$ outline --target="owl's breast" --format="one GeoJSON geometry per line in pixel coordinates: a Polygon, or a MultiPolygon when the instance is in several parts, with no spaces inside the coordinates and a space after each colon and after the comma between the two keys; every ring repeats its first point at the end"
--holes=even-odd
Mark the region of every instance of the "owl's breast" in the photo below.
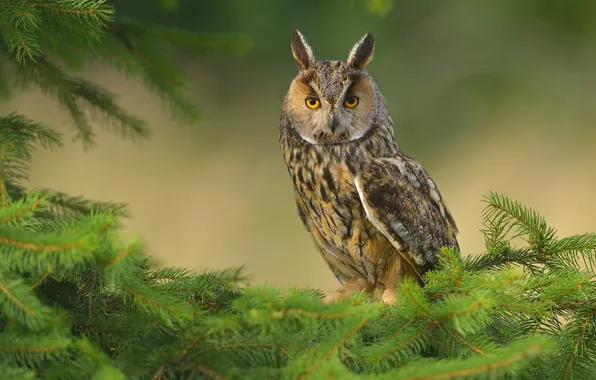
{"type": "Polygon", "coordinates": [[[341,240],[350,235],[353,221],[363,216],[363,210],[355,187],[353,174],[349,165],[339,160],[335,160],[314,149],[308,149],[303,151],[295,152],[288,162],[288,168],[294,182],[295,188],[302,200],[310,221],[325,237],[339,246],[341,240]]]}
{"type": "Polygon", "coordinates": [[[342,267],[353,268],[360,276],[368,278],[373,284],[384,264],[384,260],[394,249],[388,241],[367,219],[354,183],[355,170],[357,166],[343,159],[307,150],[290,156],[299,159],[289,160],[288,168],[293,179],[298,196],[314,237],[318,244],[326,250],[333,252],[327,260],[332,267],[336,258],[343,262],[342,267]]]}

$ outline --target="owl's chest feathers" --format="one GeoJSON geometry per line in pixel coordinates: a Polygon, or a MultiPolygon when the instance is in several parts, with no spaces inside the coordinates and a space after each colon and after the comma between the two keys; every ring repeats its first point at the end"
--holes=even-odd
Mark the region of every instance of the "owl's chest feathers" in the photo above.
{"type": "Polygon", "coordinates": [[[354,178],[360,168],[348,161],[335,160],[332,156],[324,157],[312,150],[307,158],[296,164],[291,170],[296,189],[303,201],[310,220],[327,239],[338,245],[352,234],[353,225],[365,216],[354,183],[354,178]]]}
{"type": "Polygon", "coordinates": [[[294,182],[296,190],[302,201],[311,230],[316,229],[315,238],[321,239],[338,253],[350,257],[352,262],[363,271],[365,276],[375,278],[388,253],[393,247],[367,218],[353,180],[364,168],[365,163],[371,159],[370,152],[359,147],[339,146],[318,146],[301,144],[291,148],[286,153],[288,168],[294,182]]]}

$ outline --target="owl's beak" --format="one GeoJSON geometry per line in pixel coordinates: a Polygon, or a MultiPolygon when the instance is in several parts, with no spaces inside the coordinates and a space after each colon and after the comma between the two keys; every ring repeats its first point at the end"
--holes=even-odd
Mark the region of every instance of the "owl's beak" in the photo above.
{"type": "Polygon", "coordinates": [[[331,114],[330,119],[329,128],[330,126],[331,131],[334,133],[339,123],[338,120],[335,115],[331,114]]]}

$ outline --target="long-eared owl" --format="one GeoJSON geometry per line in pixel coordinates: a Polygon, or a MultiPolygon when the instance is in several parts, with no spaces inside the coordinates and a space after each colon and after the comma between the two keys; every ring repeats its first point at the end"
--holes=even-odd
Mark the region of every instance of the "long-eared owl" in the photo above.
{"type": "Polygon", "coordinates": [[[458,246],[456,225],[434,182],[420,164],[400,150],[394,139],[393,123],[384,99],[372,78],[365,69],[374,55],[374,40],[369,32],[354,45],[346,60],[335,61],[317,60],[303,35],[295,29],[291,41],[292,53],[299,66],[299,72],[291,84],[284,101],[280,125],[280,142],[287,167],[293,180],[298,211],[304,225],[311,234],[320,253],[342,285],[326,297],[326,302],[339,299],[351,292],[365,290],[388,303],[395,302],[395,284],[404,276],[412,276],[422,283],[422,274],[436,264],[440,248],[444,246],[458,246]]]}

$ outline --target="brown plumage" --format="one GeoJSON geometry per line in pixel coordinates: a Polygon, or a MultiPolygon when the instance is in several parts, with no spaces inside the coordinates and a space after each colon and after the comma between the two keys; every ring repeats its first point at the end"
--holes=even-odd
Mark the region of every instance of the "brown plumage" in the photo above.
{"type": "Polygon", "coordinates": [[[387,303],[395,300],[395,284],[404,274],[416,278],[422,283],[422,275],[436,263],[438,251],[444,246],[457,246],[455,223],[435,184],[419,163],[400,151],[394,139],[393,124],[384,99],[370,75],[364,69],[374,55],[374,40],[368,33],[353,47],[346,61],[316,61],[311,49],[301,33],[295,30],[291,42],[292,52],[301,70],[292,82],[284,102],[280,128],[280,142],[287,167],[294,183],[298,212],[306,228],[311,234],[320,253],[342,285],[338,290],[328,295],[326,301],[336,300],[353,291],[365,289],[387,303]]]}

